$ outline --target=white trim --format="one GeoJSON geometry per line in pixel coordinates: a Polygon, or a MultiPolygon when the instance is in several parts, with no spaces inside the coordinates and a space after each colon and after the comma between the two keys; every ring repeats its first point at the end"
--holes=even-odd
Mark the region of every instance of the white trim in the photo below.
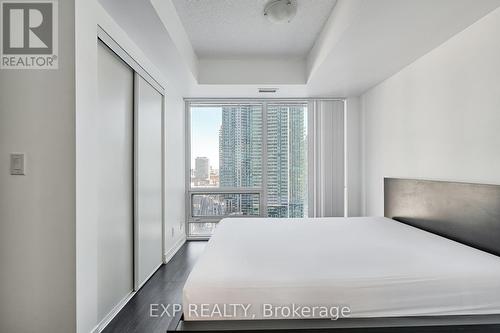
{"type": "Polygon", "coordinates": [[[190,241],[206,241],[210,240],[210,237],[208,236],[190,236],[185,238],[187,239],[185,240],[190,241]]]}
{"type": "Polygon", "coordinates": [[[108,47],[116,54],[126,63],[139,75],[146,81],[156,90],[162,95],[165,95],[165,90],[163,86],[138,62],[124,49],[121,46],[116,40],[99,25],[97,27],[97,35],[98,39],[104,43],[108,47]]]}
{"type": "Polygon", "coordinates": [[[166,211],[165,207],[166,203],[166,143],[167,145],[166,136],[166,96],[162,96],[161,127],[161,151],[162,155],[161,162],[161,179],[162,183],[161,188],[161,216],[162,226],[161,230],[162,236],[162,262],[165,263],[163,259],[163,255],[166,251],[166,211]]]}
{"type": "Polygon", "coordinates": [[[191,115],[190,104],[189,100],[184,102],[185,122],[185,166],[184,164],[185,172],[185,208],[184,235],[185,234],[187,238],[189,235],[189,217],[191,214],[191,201],[189,191],[191,187],[191,123],[191,115]]]}
{"type": "Polygon", "coordinates": [[[103,331],[107,326],[122,309],[132,298],[136,293],[137,292],[133,291],[119,302],[101,321],[92,331],[92,333],[99,333],[103,331]]]}
{"type": "Polygon", "coordinates": [[[138,183],[139,185],[138,168],[139,160],[138,147],[139,137],[138,139],[139,118],[138,114],[139,104],[139,74],[134,71],[133,90],[133,135],[132,133],[133,139],[133,269],[133,278],[134,292],[140,289],[139,272],[139,217],[138,213],[139,202],[138,183]]]}
{"type": "Polygon", "coordinates": [[[241,103],[250,102],[254,103],[259,102],[261,103],[270,101],[275,102],[284,102],[282,103],[291,102],[296,102],[303,103],[312,102],[317,100],[326,101],[344,101],[347,99],[343,97],[318,97],[280,98],[275,98],[265,97],[261,98],[257,97],[246,98],[242,97],[230,98],[211,98],[209,97],[205,98],[202,97],[198,98],[184,98],[184,102],[195,103],[223,103],[225,102],[235,104],[234,102],[241,103]]]}
{"type": "Polygon", "coordinates": [[[344,100],[344,108],[343,112],[344,116],[344,125],[343,123],[344,131],[344,148],[343,146],[344,152],[344,217],[348,217],[348,201],[349,197],[348,178],[348,111],[347,113],[348,105],[347,100],[344,100]]]}
{"type": "Polygon", "coordinates": [[[187,239],[186,236],[184,236],[178,240],[170,250],[163,254],[163,263],[166,264],[167,264],[178,251],[184,244],[185,243],[187,239]]]}
{"type": "MultiPolygon", "coordinates": [[[[103,331],[107,326],[114,318],[133,297],[138,291],[133,291],[119,302],[95,327],[90,333],[99,333],[103,331]]],[[[142,284],[138,286],[137,290],[139,290],[158,270],[162,265],[167,264],[184,244],[186,241],[186,237],[181,237],[177,242],[167,253],[163,255],[163,262],[157,266],[153,272],[146,278],[142,284]]]]}

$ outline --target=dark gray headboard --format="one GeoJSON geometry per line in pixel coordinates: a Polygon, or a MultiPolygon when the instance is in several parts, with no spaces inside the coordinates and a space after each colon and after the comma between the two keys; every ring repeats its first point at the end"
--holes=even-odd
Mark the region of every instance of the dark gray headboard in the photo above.
{"type": "Polygon", "coordinates": [[[500,256],[500,185],[488,185],[450,182],[406,179],[384,178],[384,204],[385,216],[406,224],[431,232],[490,253],[500,256]]]}

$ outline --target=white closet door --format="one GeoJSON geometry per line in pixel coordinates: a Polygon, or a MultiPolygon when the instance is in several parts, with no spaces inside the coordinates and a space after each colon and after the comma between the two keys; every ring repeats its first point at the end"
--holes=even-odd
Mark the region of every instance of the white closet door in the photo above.
{"type": "Polygon", "coordinates": [[[136,221],[135,225],[136,231],[136,289],[140,287],[162,263],[162,120],[163,96],[140,76],[136,73],[135,88],[136,108],[135,112],[136,146],[136,221]]]}
{"type": "Polygon", "coordinates": [[[97,125],[100,133],[98,150],[100,158],[99,179],[100,186],[97,195],[97,199],[99,203],[98,250],[98,310],[99,320],[103,319],[108,313],[133,291],[134,258],[133,245],[133,151],[134,144],[133,135],[133,82],[134,74],[131,68],[127,65],[103,44],[99,42],[98,53],[98,88],[100,116],[97,125]]]}

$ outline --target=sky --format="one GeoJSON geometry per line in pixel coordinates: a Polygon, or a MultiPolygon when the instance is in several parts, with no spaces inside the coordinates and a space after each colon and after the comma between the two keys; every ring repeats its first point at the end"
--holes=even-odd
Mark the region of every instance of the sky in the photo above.
{"type": "Polygon", "coordinates": [[[210,166],[216,169],[219,169],[219,131],[222,121],[222,107],[191,107],[191,164],[193,169],[194,167],[196,157],[208,157],[210,166]]]}

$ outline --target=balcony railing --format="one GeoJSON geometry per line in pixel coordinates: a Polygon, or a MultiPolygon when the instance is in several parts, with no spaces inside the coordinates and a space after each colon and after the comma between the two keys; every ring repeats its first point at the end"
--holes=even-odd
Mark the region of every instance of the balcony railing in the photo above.
{"type": "Polygon", "coordinates": [[[265,212],[263,200],[263,191],[259,188],[204,188],[202,189],[191,189],[188,193],[187,213],[189,226],[188,231],[189,237],[206,237],[211,235],[216,225],[221,219],[229,217],[263,217],[265,212]]]}

